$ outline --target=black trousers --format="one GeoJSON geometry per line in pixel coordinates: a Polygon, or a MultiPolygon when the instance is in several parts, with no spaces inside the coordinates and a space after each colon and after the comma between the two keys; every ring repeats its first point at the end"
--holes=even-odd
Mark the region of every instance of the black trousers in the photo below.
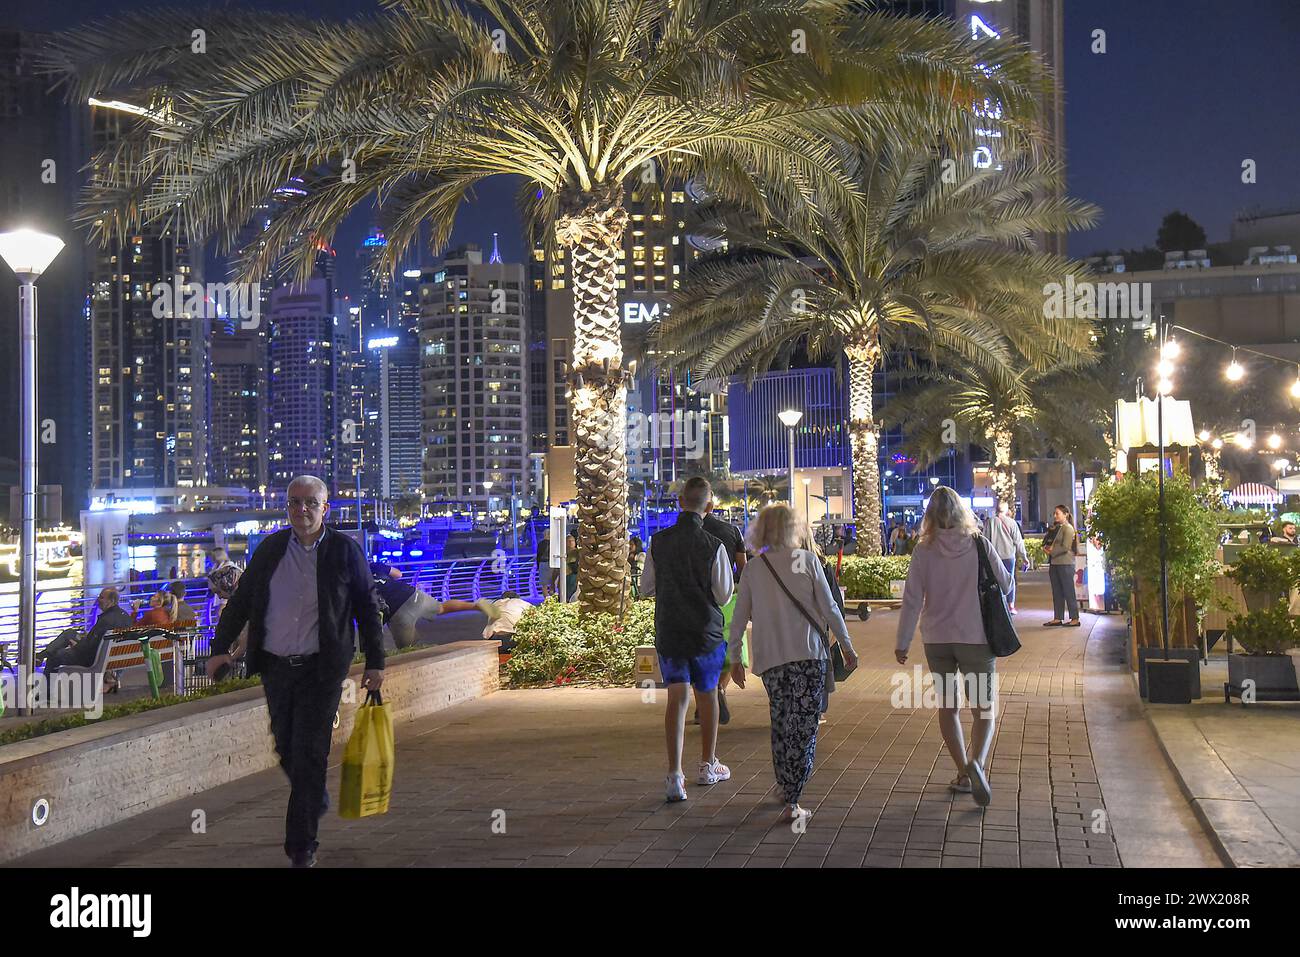
{"type": "Polygon", "coordinates": [[[52,674],[67,666],[89,667],[93,663],[100,641],[91,641],[87,635],[75,644],[70,645],[70,639],[76,637],[76,633],[69,635],[70,628],[64,632],[48,646],[45,653],[46,673],[52,674]]]}
{"type": "Polygon", "coordinates": [[[290,781],[290,794],[286,816],[285,853],[292,857],[314,852],[317,848],[318,823],[327,806],[326,775],[334,718],[340,703],[343,679],[320,674],[317,655],[295,668],[283,659],[266,655],[267,665],[262,675],[273,735],[281,765],[290,781]]]}

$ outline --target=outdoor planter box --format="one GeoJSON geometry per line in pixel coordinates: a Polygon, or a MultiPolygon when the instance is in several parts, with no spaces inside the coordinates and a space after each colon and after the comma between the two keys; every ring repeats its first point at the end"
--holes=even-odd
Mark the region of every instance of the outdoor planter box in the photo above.
{"type": "MultiPolygon", "coordinates": [[[[1224,686],[1225,702],[1230,702],[1233,697],[1241,698],[1247,689],[1246,682],[1253,682],[1253,701],[1300,701],[1300,682],[1298,682],[1295,662],[1290,654],[1268,655],[1233,654],[1228,656],[1229,680],[1224,686]]],[[[1249,703],[1243,698],[1242,704],[1249,703]]]]}
{"type": "MultiPolygon", "coordinates": [[[[31,738],[0,747],[0,862],[91,832],[168,803],[276,766],[277,761],[262,687],[252,687],[31,738]]],[[[382,695],[402,741],[401,724],[494,692],[499,688],[498,641],[463,641],[388,658],[382,695]]],[[[342,701],[332,740],[336,761],[351,732],[354,715],[365,694],[358,691],[342,701]]],[[[349,676],[358,684],[364,667],[355,664],[349,676]]]]}
{"type": "Polygon", "coordinates": [[[1161,647],[1139,646],[1138,651],[1138,666],[1139,694],[1144,700],[1148,698],[1148,680],[1146,664],[1147,659],[1174,659],[1188,662],[1187,672],[1189,693],[1192,700],[1202,698],[1200,666],[1200,651],[1195,648],[1170,648],[1167,652],[1161,647]]]}

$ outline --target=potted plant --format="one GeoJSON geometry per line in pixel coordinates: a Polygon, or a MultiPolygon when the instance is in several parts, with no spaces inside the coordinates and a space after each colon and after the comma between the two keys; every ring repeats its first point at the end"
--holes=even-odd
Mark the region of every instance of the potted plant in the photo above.
{"type": "Polygon", "coordinates": [[[1297,578],[1297,563],[1294,555],[1285,553],[1280,549],[1259,544],[1244,548],[1235,564],[1225,573],[1241,587],[1248,612],[1268,612],[1278,602],[1286,599],[1297,578]]]}
{"type": "Polygon", "coordinates": [[[1300,628],[1295,617],[1290,616],[1286,600],[1279,600],[1267,609],[1232,617],[1228,623],[1228,634],[1244,648],[1245,654],[1230,654],[1229,659],[1229,680],[1224,689],[1226,702],[1235,696],[1242,699],[1243,704],[1263,700],[1300,700],[1300,684],[1297,680],[1296,666],[1287,651],[1300,645],[1300,628]]]}
{"type": "Polygon", "coordinates": [[[1101,483],[1095,488],[1089,507],[1091,533],[1100,540],[1110,567],[1117,600],[1126,605],[1131,616],[1129,664],[1138,674],[1140,694],[1147,696],[1145,661],[1149,658],[1173,658],[1187,660],[1189,689],[1193,698],[1200,698],[1198,608],[1207,607],[1213,600],[1213,577],[1220,572],[1215,558],[1218,536],[1215,508],[1201,500],[1186,474],[1177,471],[1164,482],[1167,580],[1169,621],[1169,648],[1165,650],[1162,630],[1159,492],[1156,473],[1150,472],[1101,483]]]}

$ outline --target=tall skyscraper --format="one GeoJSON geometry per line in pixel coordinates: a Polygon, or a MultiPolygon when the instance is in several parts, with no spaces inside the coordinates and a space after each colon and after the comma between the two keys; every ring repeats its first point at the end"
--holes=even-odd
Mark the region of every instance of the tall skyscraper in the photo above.
{"type": "Polygon", "coordinates": [[[373,226],[359,247],[357,255],[361,282],[360,305],[363,335],[368,338],[375,330],[386,330],[394,326],[393,278],[389,272],[378,268],[376,261],[377,254],[382,252],[387,243],[383,232],[373,226]]]}
{"type": "Polygon", "coordinates": [[[282,286],[272,292],[269,340],[269,403],[268,426],[269,486],[281,493],[296,474],[317,474],[335,493],[350,488],[350,457],[342,445],[359,437],[359,424],[341,413],[340,391],[342,342],[346,325],[336,314],[327,279],[314,277],[303,286],[282,286]]]}
{"type": "Polygon", "coordinates": [[[403,495],[420,491],[423,483],[422,467],[423,463],[421,369],[418,333],[401,328],[374,331],[366,341],[365,398],[363,424],[365,451],[363,486],[373,495],[390,501],[403,495]]]}
{"type": "MultiPolygon", "coordinates": [[[[180,498],[185,489],[207,485],[208,454],[207,413],[210,322],[206,304],[193,315],[183,305],[175,285],[202,281],[202,253],[177,232],[150,227],[91,251],[91,366],[93,375],[92,442],[92,496],[122,489],[153,489],[156,499],[180,498]],[[159,283],[171,292],[171,296],[159,290],[159,283]]],[[[143,120],[119,109],[92,108],[93,149],[97,151],[120,137],[126,126],[143,120]]]]}
{"type": "Polygon", "coordinates": [[[210,450],[209,461],[210,479],[213,485],[244,488],[252,492],[268,485],[266,445],[266,350],[264,313],[261,328],[254,330],[239,329],[229,333],[214,329],[210,352],[210,450]]]}
{"type": "MultiPolygon", "coordinates": [[[[84,176],[80,171],[88,156],[89,110],[85,105],[64,103],[60,91],[50,91],[48,77],[36,73],[34,56],[42,35],[0,30],[0,202],[0,230],[32,228],[61,237],[66,245],[39,282],[38,417],[40,423],[39,484],[62,486],[63,518],[75,525],[77,512],[86,505],[90,481],[90,434],[89,323],[87,319],[86,250],[84,238],[70,224],[84,176]]],[[[16,307],[0,309],[0,391],[0,405],[16,412],[19,406],[18,318],[16,307]]],[[[0,486],[17,481],[19,429],[0,429],[0,486]]],[[[6,304],[17,304],[17,278],[7,269],[0,269],[0,296],[6,304]]],[[[53,514],[41,520],[58,521],[53,514]]]]}
{"type": "Polygon", "coordinates": [[[422,355],[423,419],[426,444],[424,467],[424,495],[436,507],[439,502],[467,504],[482,507],[509,494],[512,479],[520,496],[527,490],[528,424],[524,414],[527,391],[527,365],[524,352],[527,299],[524,265],[484,262],[482,250],[473,245],[449,252],[431,282],[421,286],[420,344],[422,355]]]}

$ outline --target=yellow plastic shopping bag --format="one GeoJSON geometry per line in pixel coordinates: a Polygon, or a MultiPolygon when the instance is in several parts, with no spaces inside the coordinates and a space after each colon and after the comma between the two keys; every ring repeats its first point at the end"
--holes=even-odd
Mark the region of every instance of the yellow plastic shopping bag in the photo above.
{"type": "Polygon", "coordinates": [[[363,705],[357,710],[353,729],[346,745],[343,762],[339,813],[342,818],[356,818],[387,813],[394,770],[395,747],[391,716],[378,691],[370,691],[363,705]]]}

